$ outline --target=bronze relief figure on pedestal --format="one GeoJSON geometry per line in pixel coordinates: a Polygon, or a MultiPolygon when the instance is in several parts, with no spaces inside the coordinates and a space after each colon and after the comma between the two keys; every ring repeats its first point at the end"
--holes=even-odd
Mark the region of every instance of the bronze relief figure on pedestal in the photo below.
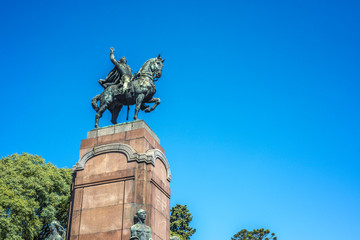
{"type": "Polygon", "coordinates": [[[139,210],[138,210],[134,217],[134,224],[131,228],[131,235],[130,240],[152,240],[151,235],[151,229],[149,226],[145,225],[146,213],[146,211],[142,209],[141,209],[139,210]]]}

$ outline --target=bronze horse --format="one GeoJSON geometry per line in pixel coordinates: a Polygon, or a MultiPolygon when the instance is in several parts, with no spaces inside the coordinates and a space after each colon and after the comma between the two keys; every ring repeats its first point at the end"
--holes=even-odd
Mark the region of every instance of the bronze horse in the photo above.
{"type": "Polygon", "coordinates": [[[145,62],[137,74],[135,74],[132,80],[128,91],[124,92],[121,89],[123,82],[107,87],[101,94],[95,96],[92,100],[92,106],[96,112],[95,123],[95,128],[99,128],[99,120],[106,109],[107,109],[111,112],[112,116],[111,122],[116,125],[119,112],[124,105],[136,105],[134,119],[137,120],[139,110],[142,110],[146,112],[152,112],[160,103],[160,99],[153,97],[156,92],[156,88],[154,82],[155,78],[160,78],[162,74],[163,63],[165,59],[161,59],[160,55],[156,58],[152,58],[145,62]],[[144,103],[155,103],[151,108],[144,103]],[[100,101],[100,106],[97,105],[97,101],[100,101]]]}

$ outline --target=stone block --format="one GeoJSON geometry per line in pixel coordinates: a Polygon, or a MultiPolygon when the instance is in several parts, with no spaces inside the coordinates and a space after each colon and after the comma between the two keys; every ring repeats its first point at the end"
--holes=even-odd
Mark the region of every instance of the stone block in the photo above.
{"type": "MultiPolygon", "coordinates": [[[[136,180],[145,180],[146,178],[146,170],[144,169],[140,169],[138,168],[136,172],[136,180]]],[[[143,165],[145,164],[139,164],[139,166],[143,165]]]]}
{"type": "Polygon", "coordinates": [[[158,149],[163,153],[164,155],[165,153],[165,151],[162,146],[158,143],[157,142],[155,147],[153,148],[158,149]]]}
{"type": "Polygon", "coordinates": [[[167,223],[168,220],[165,217],[165,216],[155,209],[155,210],[152,211],[152,216],[151,227],[154,234],[155,235],[156,235],[162,240],[169,239],[169,237],[167,238],[168,233],[166,232],[170,231],[167,229],[168,224],[167,223]]]}
{"type": "Polygon", "coordinates": [[[168,185],[165,185],[163,181],[161,181],[161,179],[156,176],[158,175],[154,174],[153,174],[152,178],[152,182],[162,189],[163,191],[167,193],[167,195],[170,195],[170,189],[168,185]]]}
{"type": "Polygon", "coordinates": [[[132,124],[132,130],[143,128],[147,131],[148,131],[151,136],[160,144],[160,140],[147,124],[142,120],[138,120],[140,121],[133,121],[132,124]]]}
{"type": "Polygon", "coordinates": [[[87,133],[87,137],[88,139],[91,138],[96,138],[97,136],[97,129],[94,129],[92,130],[87,133]]]}
{"type": "Polygon", "coordinates": [[[109,134],[111,135],[106,135],[98,137],[98,145],[103,145],[114,142],[113,140],[114,134],[109,134]]]}
{"type": "Polygon", "coordinates": [[[167,185],[168,182],[167,177],[167,171],[166,167],[163,162],[159,159],[156,159],[155,164],[154,171],[154,175],[156,175],[161,181],[164,185],[167,185]]]}
{"type": "Polygon", "coordinates": [[[84,188],[79,188],[81,189],[75,189],[74,198],[73,210],[80,210],[82,207],[83,190],[83,189],[84,188]]]}
{"type": "Polygon", "coordinates": [[[145,181],[141,180],[135,182],[136,186],[136,203],[139,204],[145,204],[145,181]]]}
{"type": "Polygon", "coordinates": [[[146,201],[145,204],[151,206],[153,204],[152,197],[152,191],[153,191],[152,187],[152,183],[148,181],[146,181],[146,187],[145,192],[146,190],[145,201],[146,201]]]}
{"type": "Polygon", "coordinates": [[[80,211],[78,210],[74,210],[72,215],[71,230],[70,235],[76,236],[79,235],[80,225],[80,211]]]}
{"type": "Polygon", "coordinates": [[[75,235],[70,235],[70,240],[79,240],[79,236],[75,235]]]}
{"type": "Polygon", "coordinates": [[[84,154],[91,150],[93,148],[83,148],[85,149],[80,149],[79,158],[80,160],[82,158],[84,154]]]}
{"type": "Polygon", "coordinates": [[[150,145],[145,138],[139,138],[137,139],[127,140],[128,144],[137,152],[140,153],[144,153],[148,150],[151,149],[150,145]]]}
{"type": "Polygon", "coordinates": [[[135,211],[135,208],[133,203],[126,203],[124,204],[123,221],[123,229],[129,228],[135,223],[133,223],[135,211]]]}
{"type": "Polygon", "coordinates": [[[126,132],[126,140],[130,140],[139,138],[143,138],[145,133],[145,129],[141,128],[143,129],[137,129],[126,132]]]}
{"type": "Polygon", "coordinates": [[[134,200],[135,186],[135,181],[133,180],[129,180],[125,181],[125,186],[124,199],[124,203],[130,203],[134,202],[135,198],[134,200]]]}
{"type": "Polygon", "coordinates": [[[82,212],[80,230],[80,235],[92,234],[95,233],[112,231],[117,230],[122,230],[122,223],[123,205],[116,205],[118,206],[113,206],[83,210],[82,212]]]}
{"type": "Polygon", "coordinates": [[[81,235],[79,239],[80,240],[105,240],[103,239],[110,240],[121,240],[122,230],[117,230],[119,231],[112,231],[97,233],[93,234],[81,235]]]}
{"type": "Polygon", "coordinates": [[[153,240],[164,240],[162,239],[157,235],[155,233],[151,234],[153,235],[152,239],[153,237],[153,240]]]}
{"type": "Polygon", "coordinates": [[[152,196],[152,205],[156,210],[160,212],[164,215],[167,215],[167,212],[169,208],[170,209],[169,203],[170,205],[169,199],[159,188],[154,185],[151,186],[152,196]]]}
{"type": "Polygon", "coordinates": [[[148,125],[142,120],[136,120],[131,122],[132,126],[132,130],[133,130],[141,128],[144,128],[148,125]]]}
{"type": "Polygon", "coordinates": [[[85,139],[81,141],[81,144],[80,149],[89,148],[91,148],[97,145],[98,143],[98,139],[96,138],[88,138],[90,139],[85,139]]]}
{"type": "Polygon", "coordinates": [[[131,235],[131,232],[130,227],[128,228],[123,229],[122,234],[122,240],[129,240],[131,235]]]}
{"type": "Polygon", "coordinates": [[[147,164],[146,177],[146,181],[151,181],[151,180],[153,173],[153,165],[149,164],[148,166],[147,164]]]}
{"type": "Polygon", "coordinates": [[[113,136],[113,142],[121,142],[125,141],[125,132],[118,132],[120,133],[115,133],[113,136]]]}
{"type": "Polygon", "coordinates": [[[92,186],[84,188],[83,201],[82,209],[84,210],[87,209],[104,207],[109,206],[118,205],[123,203],[124,191],[124,182],[116,182],[114,183],[105,184],[94,186],[92,186]]]}
{"type": "Polygon", "coordinates": [[[85,176],[81,177],[77,177],[75,180],[75,184],[77,185],[92,184],[96,183],[97,184],[106,181],[106,182],[113,181],[117,181],[121,180],[124,181],[130,178],[135,178],[135,169],[131,169],[119,170],[115,172],[108,172],[95,175],[85,176]]]}
{"type": "Polygon", "coordinates": [[[120,124],[116,124],[114,128],[115,128],[115,133],[125,132],[130,131],[132,130],[132,126],[131,123],[124,123],[120,124]]]}
{"type": "Polygon", "coordinates": [[[148,142],[153,149],[156,148],[157,145],[159,145],[158,143],[148,131],[144,130],[143,132],[143,136],[148,142]]]}
{"type": "Polygon", "coordinates": [[[101,137],[101,136],[113,134],[115,133],[115,129],[113,125],[112,126],[102,127],[104,128],[99,128],[97,131],[97,137],[101,137]]]}
{"type": "Polygon", "coordinates": [[[121,153],[105,153],[107,154],[102,154],[94,157],[87,161],[84,171],[84,176],[94,175],[107,172],[114,172],[120,170],[126,169],[127,167],[127,160],[125,155],[121,153]]]}

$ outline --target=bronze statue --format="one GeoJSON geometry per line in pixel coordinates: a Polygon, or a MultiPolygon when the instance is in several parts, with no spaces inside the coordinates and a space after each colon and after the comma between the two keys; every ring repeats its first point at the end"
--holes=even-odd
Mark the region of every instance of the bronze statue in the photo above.
{"type": "Polygon", "coordinates": [[[110,59],[111,61],[115,66],[105,79],[100,79],[98,83],[106,89],[109,86],[114,85],[120,83],[120,81],[122,81],[123,89],[122,87],[123,92],[127,91],[129,89],[128,87],[129,83],[132,78],[133,77],[131,68],[127,64],[127,60],[124,56],[118,61],[117,62],[114,56],[114,48],[110,48],[111,52],[110,53],[110,59]]]}
{"type": "Polygon", "coordinates": [[[151,229],[149,226],[145,225],[146,213],[146,211],[142,209],[138,210],[134,217],[134,224],[135,225],[131,226],[131,235],[130,240],[152,240],[151,235],[151,229]]]}
{"type": "Polygon", "coordinates": [[[65,239],[66,234],[66,230],[62,227],[58,221],[55,220],[51,222],[50,227],[51,233],[49,238],[46,239],[50,240],[61,240],[65,239]]]}
{"type": "Polygon", "coordinates": [[[152,58],[145,62],[139,71],[133,76],[131,72],[131,68],[127,65],[126,57],[121,58],[119,62],[115,60],[113,47],[110,50],[111,60],[116,67],[110,72],[105,80],[99,80],[99,82],[105,89],[102,93],[96,96],[92,100],[92,106],[96,112],[95,123],[95,128],[98,128],[99,124],[99,120],[102,116],[103,112],[107,109],[111,112],[112,116],[111,122],[116,125],[117,121],[117,118],[123,105],[136,105],[134,119],[137,120],[139,110],[142,110],[148,113],[154,110],[160,103],[160,99],[153,97],[156,92],[156,88],[154,82],[161,77],[164,59],[160,58],[160,53],[157,58],[152,58]],[[144,103],[155,103],[151,108],[144,103]],[[97,105],[97,101],[100,101],[100,106],[97,105]]]}

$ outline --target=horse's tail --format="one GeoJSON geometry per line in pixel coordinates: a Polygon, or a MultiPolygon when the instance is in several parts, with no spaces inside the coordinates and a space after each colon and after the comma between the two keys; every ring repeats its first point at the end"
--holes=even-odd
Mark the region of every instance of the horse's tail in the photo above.
{"type": "Polygon", "coordinates": [[[98,95],[96,95],[92,100],[92,106],[95,111],[98,112],[99,108],[99,105],[98,107],[97,102],[100,98],[100,94],[98,95]]]}

